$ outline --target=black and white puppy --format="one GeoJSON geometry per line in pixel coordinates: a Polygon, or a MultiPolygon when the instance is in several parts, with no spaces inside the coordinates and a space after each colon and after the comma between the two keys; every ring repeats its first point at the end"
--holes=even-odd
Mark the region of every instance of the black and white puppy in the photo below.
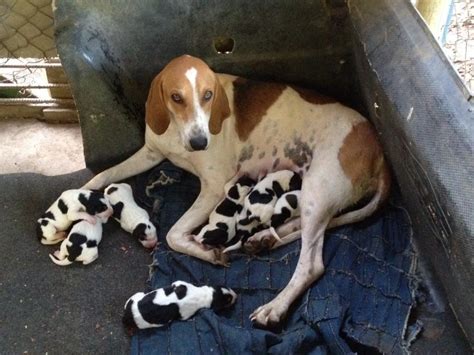
{"type": "Polygon", "coordinates": [[[87,221],[83,220],[75,222],[67,238],[62,243],[59,250],[49,256],[54,263],[58,265],[64,266],[72,264],[74,261],[81,262],[85,265],[94,262],[98,257],[98,245],[102,238],[102,223],[107,223],[107,218],[97,218],[97,223],[92,224],[87,221]]]}
{"type": "Polygon", "coordinates": [[[142,329],[156,327],[162,327],[175,320],[185,320],[190,318],[199,310],[203,308],[210,308],[215,311],[219,311],[234,304],[237,297],[236,293],[230,288],[205,286],[198,287],[183,281],[176,281],[169,286],[152,291],[148,293],[139,292],[130,297],[126,303],[124,309],[123,322],[125,326],[132,329],[137,328],[142,329]]]}
{"type": "Polygon", "coordinates": [[[113,211],[111,205],[101,192],[83,189],[65,190],[60,196],[37,221],[37,225],[36,229],[38,238],[42,244],[56,244],[66,238],[66,231],[71,225],[73,221],[84,220],[92,224],[96,223],[96,217],[103,218],[107,218],[112,215],[113,211]]]}
{"type": "Polygon", "coordinates": [[[268,225],[271,232],[277,240],[279,238],[275,230],[277,228],[294,218],[300,216],[300,204],[301,190],[295,190],[283,194],[277,201],[275,205],[274,211],[269,221],[262,221],[263,224],[268,225]]]}
{"type": "Polygon", "coordinates": [[[246,176],[243,176],[237,180],[237,182],[228,189],[224,198],[210,214],[208,224],[202,227],[198,234],[194,237],[196,241],[205,245],[216,246],[224,246],[228,244],[233,244],[233,240],[236,235],[236,221],[243,208],[243,201],[255,184],[255,181],[246,176]]]}
{"type": "Polygon", "coordinates": [[[279,214],[289,212],[294,213],[293,209],[287,211],[283,208],[288,205],[287,199],[280,200],[286,193],[300,191],[302,182],[300,175],[290,170],[282,170],[267,175],[254,186],[250,193],[244,200],[244,206],[237,219],[236,230],[236,236],[233,244],[224,249],[225,253],[234,250],[239,249],[250,237],[259,232],[269,229],[274,237],[278,240],[280,239],[274,228],[278,227],[278,222],[282,219],[283,215],[278,217],[279,214]],[[271,224],[272,216],[274,219],[274,226],[271,224]],[[276,207],[279,201],[281,201],[278,210],[276,207]]]}
{"type": "Polygon", "coordinates": [[[277,201],[284,193],[297,190],[301,190],[302,181],[301,177],[298,173],[288,170],[282,170],[268,174],[253,187],[250,193],[244,200],[244,208],[241,215],[240,220],[248,219],[248,221],[269,221],[273,214],[275,205],[277,201]]]}
{"type": "Polygon", "coordinates": [[[120,224],[123,229],[139,240],[142,245],[147,248],[153,248],[157,242],[157,235],[155,226],[150,221],[149,215],[146,210],[138,206],[134,199],[132,189],[130,185],[123,183],[118,184],[110,184],[104,191],[105,195],[113,207],[113,216],[120,224]]]}

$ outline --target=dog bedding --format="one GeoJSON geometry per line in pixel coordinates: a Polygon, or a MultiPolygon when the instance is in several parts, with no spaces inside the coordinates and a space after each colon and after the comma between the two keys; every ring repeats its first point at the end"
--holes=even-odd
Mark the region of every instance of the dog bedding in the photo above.
{"type": "Polygon", "coordinates": [[[137,177],[135,192],[139,201],[150,208],[153,222],[158,228],[160,244],[154,254],[154,261],[150,271],[149,288],[154,289],[168,285],[177,279],[200,285],[221,285],[232,288],[239,296],[233,308],[217,314],[209,310],[201,310],[189,321],[175,322],[166,327],[155,329],[140,330],[132,337],[131,354],[289,354],[302,353],[317,354],[380,351],[386,353],[403,351],[408,345],[407,322],[414,300],[413,292],[416,278],[413,272],[416,259],[411,243],[411,229],[408,218],[404,210],[391,204],[364,222],[331,230],[326,233],[324,252],[325,273],[293,306],[281,329],[271,331],[254,328],[248,317],[259,306],[269,301],[287,284],[297,263],[300,247],[300,240],[278,249],[252,256],[237,252],[230,255],[230,268],[215,266],[189,256],[173,252],[166,244],[166,233],[179,217],[189,208],[199,192],[200,186],[197,178],[165,161],[152,170],[137,177]]]}

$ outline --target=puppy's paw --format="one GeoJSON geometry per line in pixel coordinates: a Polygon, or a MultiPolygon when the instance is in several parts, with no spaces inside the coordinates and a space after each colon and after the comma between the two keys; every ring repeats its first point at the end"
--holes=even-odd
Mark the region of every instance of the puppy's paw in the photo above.
{"type": "Polygon", "coordinates": [[[251,254],[256,254],[263,250],[270,250],[274,246],[277,241],[273,234],[268,230],[260,232],[251,237],[243,244],[243,248],[246,253],[251,254]]]}
{"type": "Polygon", "coordinates": [[[228,267],[230,266],[229,257],[226,253],[224,253],[222,249],[220,249],[214,248],[216,249],[212,249],[212,250],[214,254],[214,259],[213,264],[218,265],[225,266],[223,267],[228,267]]]}

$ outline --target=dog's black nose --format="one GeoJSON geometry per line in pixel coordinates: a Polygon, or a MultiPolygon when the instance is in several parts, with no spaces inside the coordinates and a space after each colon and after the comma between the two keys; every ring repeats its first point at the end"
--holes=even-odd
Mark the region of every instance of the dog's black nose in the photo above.
{"type": "Polygon", "coordinates": [[[201,135],[191,138],[190,141],[190,145],[193,150],[198,151],[206,149],[208,142],[207,138],[204,136],[199,136],[201,135]]]}

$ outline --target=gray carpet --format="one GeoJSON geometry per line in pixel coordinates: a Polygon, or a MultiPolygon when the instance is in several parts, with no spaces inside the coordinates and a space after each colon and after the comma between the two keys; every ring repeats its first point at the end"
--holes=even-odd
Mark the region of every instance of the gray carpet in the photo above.
{"type": "Polygon", "coordinates": [[[0,354],[25,353],[74,354],[97,353],[127,354],[129,347],[129,337],[124,333],[121,323],[121,310],[126,299],[135,292],[144,289],[147,276],[147,265],[151,263],[151,256],[139,243],[120,230],[117,224],[111,220],[105,227],[103,240],[99,248],[99,259],[89,266],[75,265],[61,267],[53,264],[47,255],[59,246],[42,246],[35,236],[35,221],[64,190],[81,186],[92,174],[85,169],[71,174],[51,177],[34,174],[18,174],[0,175],[0,249],[0,354]]]}

